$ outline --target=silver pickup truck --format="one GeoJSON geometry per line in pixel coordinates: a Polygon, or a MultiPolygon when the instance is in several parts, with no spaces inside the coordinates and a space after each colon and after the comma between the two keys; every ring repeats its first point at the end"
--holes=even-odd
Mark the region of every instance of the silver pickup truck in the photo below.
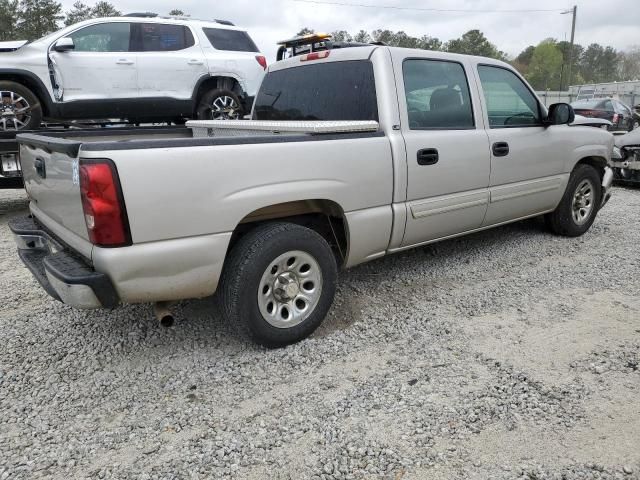
{"type": "Polygon", "coordinates": [[[590,127],[567,127],[574,117],[570,106],[558,103],[546,110],[527,83],[508,64],[485,58],[380,46],[365,46],[309,53],[271,65],[256,98],[250,122],[193,122],[183,132],[144,134],[101,131],[94,134],[19,135],[20,153],[31,216],[11,222],[21,258],[50,295],[70,305],[87,308],[112,308],[122,303],[155,302],[159,317],[170,320],[169,301],[209,296],[217,291],[226,316],[262,345],[281,346],[309,336],[325,317],[334,296],[338,268],[347,268],[388,254],[543,214],[552,232],[574,237],[585,233],[610,195],[613,135],[590,127]]]}

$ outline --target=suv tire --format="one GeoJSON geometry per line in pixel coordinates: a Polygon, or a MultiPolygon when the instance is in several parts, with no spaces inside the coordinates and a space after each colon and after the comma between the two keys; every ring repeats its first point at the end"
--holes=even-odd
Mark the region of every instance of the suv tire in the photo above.
{"type": "Polygon", "coordinates": [[[203,94],[198,104],[196,114],[196,118],[200,120],[235,120],[242,119],[244,113],[242,105],[237,95],[231,91],[226,89],[214,89],[203,94]]]}
{"type": "Polygon", "coordinates": [[[29,88],[19,83],[12,81],[0,81],[0,132],[5,131],[31,130],[39,128],[42,120],[42,108],[39,99],[29,88]]]}
{"type": "Polygon", "coordinates": [[[579,164],[571,173],[567,187],[562,199],[556,210],[545,216],[546,223],[554,233],[565,236],[576,237],[581,235],[588,231],[594,221],[600,206],[602,196],[601,181],[600,175],[594,167],[584,164],[579,164]]]}
{"type": "Polygon", "coordinates": [[[245,234],[233,248],[225,264],[219,289],[222,308],[228,320],[239,326],[256,342],[271,348],[285,346],[309,336],[323,321],[333,301],[336,286],[337,270],[336,258],[327,241],[315,231],[295,224],[278,222],[261,225],[245,234]]]}

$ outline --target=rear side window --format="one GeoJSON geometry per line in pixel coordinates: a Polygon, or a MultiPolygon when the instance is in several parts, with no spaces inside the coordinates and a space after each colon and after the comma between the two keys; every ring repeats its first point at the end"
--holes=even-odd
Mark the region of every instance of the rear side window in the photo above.
{"type": "Polygon", "coordinates": [[[285,69],[269,73],[265,77],[255,102],[254,119],[263,120],[378,120],[377,100],[372,63],[362,60],[317,64],[285,69]]]}
{"type": "Polygon", "coordinates": [[[137,25],[134,44],[136,51],[151,52],[176,51],[191,47],[195,44],[194,38],[189,28],[181,25],[149,23],[142,23],[137,25]]]}
{"type": "Polygon", "coordinates": [[[504,68],[481,65],[478,70],[487,107],[489,122],[491,128],[532,126],[539,125],[541,121],[538,101],[520,78],[509,70],[504,68]]]}
{"type": "Polygon", "coordinates": [[[453,62],[421,59],[408,59],[403,64],[403,76],[410,129],[468,129],[474,127],[474,122],[469,89],[465,73],[461,64],[453,62]]]}
{"type": "Polygon", "coordinates": [[[246,32],[234,30],[213,28],[202,28],[205,34],[213,47],[218,50],[252,52],[258,52],[259,50],[253,41],[246,32]]]}
{"type": "Polygon", "coordinates": [[[74,32],[69,35],[74,41],[74,51],[79,52],[126,52],[130,50],[130,23],[122,22],[108,23],[98,24],[86,27],[74,32]]]}

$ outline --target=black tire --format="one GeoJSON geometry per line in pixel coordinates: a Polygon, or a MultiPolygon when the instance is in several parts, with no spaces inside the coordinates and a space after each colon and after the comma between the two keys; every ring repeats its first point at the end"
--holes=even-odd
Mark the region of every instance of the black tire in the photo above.
{"type": "Polygon", "coordinates": [[[561,201],[556,210],[550,213],[545,216],[546,223],[553,232],[559,235],[574,237],[584,234],[592,225],[598,212],[602,197],[601,178],[598,172],[594,167],[584,164],[578,164],[570,176],[569,181],[565,192],[561,201]],[[574,217],[574,210],[575,196],[578,188],[587,181],[591,182],[593,188],[591,201],[592,207],[589,212],[581,222],[576,221],[574,217]]]}
{"type": "Polygon", "coordinates": [[[314,332],[324,319],[333,301],[336,286],[337,270],[336,259],[327,241],[315,231],[295,224],[278,222],[265,224],[257,227],[243,236],[234,247],[225,262],[219,290],[222,309],[227,319],[246,333],[256,342],[270,348],[281,347],[299,341],[314,332]],[[322,278],[321,288],[316,305],[301,322],[291,327],[278,327],[267,321],[261,312],[258,302],[259,291],[263,277],[276,259],[291,251],[300,251],[310,256],[317,262],[322,278]]]}
{"type": "MultiPolygon", "coordinates": [[[[33,130],[39,128],[42,120],[42,107],[39,99],[29,88],[19,83],[12,81],[0,81],[0,92],[2,92],[2,97],[0,100],[0,114],[10,103],[10,96],[7,92],[12,92],[20,96],[28,103],[28,107],[25,104],[22,108],[29,108],[26,115],[16,115],[17,120],[25,123],[20,125],[16,129],[13,120],[14,117],[5,117],[7,124],[0,119],[0,131],[33,130]],[[11,118],[11,125],[8,123],[11,118]],[[9,128],[5,128],[6,124],[9,128]]],[[[23,102],[19,102],[16,108],[21,108],[23,102]]],[[[15,109],[17,105],[12,105],[15,109]]]]}
{"type": "Polygon", "coordinates": [[[196,110],[196,118],[200,120],[204,120],[221,119],[225,120],[230,119],[242,119],[244,114],[244,110],[241,102],[237,95],[231,91],[226,89],[215,89],[202,94],[196,110]]]}

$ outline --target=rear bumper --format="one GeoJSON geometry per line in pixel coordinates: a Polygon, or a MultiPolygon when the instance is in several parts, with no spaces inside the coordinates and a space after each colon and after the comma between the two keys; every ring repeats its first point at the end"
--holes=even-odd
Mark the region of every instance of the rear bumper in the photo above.
{"type": "Polygon", "coordinates": [[[22,217],[9,221],[9,227],[14,235],[20,258],[49,295],[58,300],[68,305],[80,308],[115,308],[120,302],[118,295],[110,279],[104,274],[94,271],[87,261],[65,247],[31,217],[22,217]]]}

